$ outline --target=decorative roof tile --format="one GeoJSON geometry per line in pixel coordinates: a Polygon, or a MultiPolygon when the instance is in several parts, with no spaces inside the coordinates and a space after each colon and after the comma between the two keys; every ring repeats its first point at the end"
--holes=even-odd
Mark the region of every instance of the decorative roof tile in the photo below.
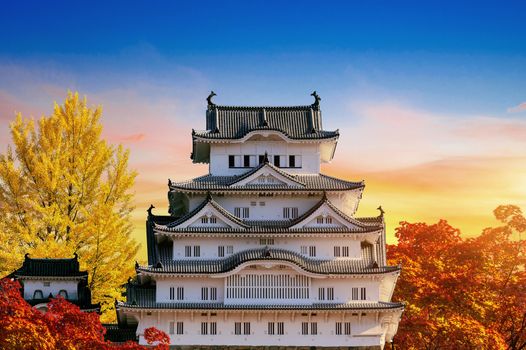
{"type": "Polygon", "coordinates": [[[209,274],[224,273],[233,270],[240,265],[246,262],[263,260],[268,261],[283,261],[292,263],[308,272],[322,274],[379,274],[399,271],[399,266],[378,266],[373,259],[372,253],[364,252],[364,259],[334,260],[317,260],[307,258],[295,252],[282,249],[264,247],[264,248],[245,250],[232,255],[224,259],[208,260],[174,260],[168,259],[161,262],[161,264],[153,266],[138,266],[136,271],[157,274],[209,274]]]}
{"type": "Polygon", "coordinates": [[[206,139],[239,139],[244,137],[250,132],[258,130],[271,131],[278,131],[292,139],[322,139],[338,137],[338,131],[325,131],[322,127],[322,120],[321,111],[318,105],[278,107],[250,107],[209,105],[206,115],[206,131],[194,131],[194,137],[206,139]]]}
{"type": "Polygon", "coordinates": [[[169,189],[172,191],[197,191],[202,192],[213,191],[257,191],[261,190],[284,191],[292,191],[296,192],[307,191],[311,192],[314,191],[320,192],[325,191],[345,191],[357,189],[362,189],[366,186],[363,181],[357,182],[346,181],[322,174],[299,174],[295,175],[289,174],[278,168],[273,165],[269,164],[279,172],[304,185],[304,187],[292,187],[282,184],[266,184],[248,185],[236,187],[231,187],[231,185],[254,173],[260,169],[264,165],[263,163],[256,167],[239,176],[220,176],[206,175],[182,182],[169,182],[169,189]]]}

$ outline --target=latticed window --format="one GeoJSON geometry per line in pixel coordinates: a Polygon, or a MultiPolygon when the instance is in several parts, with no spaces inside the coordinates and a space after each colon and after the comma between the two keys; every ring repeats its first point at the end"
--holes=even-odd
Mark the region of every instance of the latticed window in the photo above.
{"type": "Polygon", "coordinates": [[[340,257],[340,247],[338,246],[334,246],[334,257],[340,257]]]}
{"type": "Polygon", "coordinates": [[[342,246],[342,256],[345,257],[349,257],[349,248],[348,246],[344,246],[343,248],[342,246]]]}
{"type": "Polygon", "coordinates": [[[349,322],[345,322],[345,335],[350,335],[351,333],[351,323],[349,322]]]}
{"type": "Polygon", "coordinates": [[[268,327],[267,334],[272,335],[276,334],[275,333],[275,323],[273,322],[268,322],[268,327]]]}
{"type": "Polygon", "coordinates": [[[217,323],[215,322],[211,322],[210,325],[210,335],[216,335],[217,333],[217,323]]]}
{"type": "Polygon", "coordinates": [[[334,300],[334,288],[332,287],[328,287],[327,290],[327,300],[334,300]]]}
{"type": "Polygon", "coordinates": [[[302,335],[308,335],[309,326],[308,322],[302,322],[302,328],[301,326],[302,331],[302,335]]]}
{"type": "Polygon", "coordinates": [[[277,334],[279,335],[283,335],[284,333],[284,322],[278,322],[277,325],[277,334]]]}
{"type": "Polygon", "coordinates": [[[311,335],[317,335],[317,322],[311,322],[311,335]]]}
{"type": "Polygon", "coordinates": [[[263,274],[234,275],[226,277],[226,299],[232,299],[309,299],[310,280],[307,276],[283,274],[268,274],[263,274]]]}
{"type": "Polygon", "coordinates": [[[360,299],[362,300],[366,300],[366,288],[364,287],[361,288],[360,299]]]}
{"type": "Polygon", "coordinates": [[[184,300],[184,287],[177,287],[177,300],[184,300]]]}
{"type": "Polygon", "coordinates": [[[251,330],[250,332],[251,327],[250,322],[244,322],[243,327],[244,335],[249,335],[251,334],[251,330]]]}
{"type": "Polygon", "coordinates": [[[234,331],[235,335],[239,335],[243,334],[241,332],[241,322],[235,322],[235,327],[234,331]]]}
{"type": "Polygon", "coordinates": [[[342,322],[336,322],[335,329],[335,334],[338,335],[342,335],[342,322]]]}
{"type": "Polygon", "coordinates": [[[218,257],[224,257],[225,255],[225,246],[218,246],[218,257]]]}
{"type": "Polygon", "coordinates": [[[207,335],[208,333],[208,323],[206,322],[201,322],[201,335],[207,335]]]}
{"type": "Polygon", "coordinates": [[[212,224],[216,224],[217,222],[217,218],[215,216],[211,216],[213,217],[210,217],[210,223],[212,224]]]}

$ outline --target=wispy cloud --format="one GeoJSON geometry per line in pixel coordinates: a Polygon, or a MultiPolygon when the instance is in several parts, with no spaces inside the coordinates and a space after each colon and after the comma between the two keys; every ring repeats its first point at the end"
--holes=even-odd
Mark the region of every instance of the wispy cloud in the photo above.
{"type": "Polygon", "coordinates": [[[509,113],[516,113],[526,111],[526,102],[523,102],[516,106],[508,108],[507,111],[509,113]]]}

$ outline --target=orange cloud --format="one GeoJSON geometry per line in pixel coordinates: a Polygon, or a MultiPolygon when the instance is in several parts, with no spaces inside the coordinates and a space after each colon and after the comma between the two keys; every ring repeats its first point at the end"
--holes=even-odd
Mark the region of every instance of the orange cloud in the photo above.
{"type": "Polygon", "coordinates": [[[516,106],[508,108],[507,111],[509,113],[516,113],[524,111],[526,111],[526,102],[523,102],[516,106]]]}

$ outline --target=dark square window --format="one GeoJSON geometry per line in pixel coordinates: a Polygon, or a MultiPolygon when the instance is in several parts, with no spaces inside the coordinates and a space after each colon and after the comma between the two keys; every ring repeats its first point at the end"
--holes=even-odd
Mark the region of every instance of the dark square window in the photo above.
{"type": "Polygon", "coordinates": [[[293,155],[289,155],[289,167],[294,168],[295,166],[295,156],[293,155]]]}
{"type": "Polygon", "coordinates": [[[244,155],[244,167],[250,167],[250,156],[248,155],[244,155]]]}
{"type": "Polygon", "coordinates": [[[280,156],[278,155],[274,155],[274,164],[276,167],[280,167],[280,156]]]}
{"type": "Polygon", "coordinates": [[[259,155],[259,164],[262,164],[264,161],[265,156],[263,155],[259,155]]]}
{"type": "Polygon", "coordinates": [[[235,167],[235,159],[234,155],[229,155],[229,167],[231,168],[235,167]]]}

